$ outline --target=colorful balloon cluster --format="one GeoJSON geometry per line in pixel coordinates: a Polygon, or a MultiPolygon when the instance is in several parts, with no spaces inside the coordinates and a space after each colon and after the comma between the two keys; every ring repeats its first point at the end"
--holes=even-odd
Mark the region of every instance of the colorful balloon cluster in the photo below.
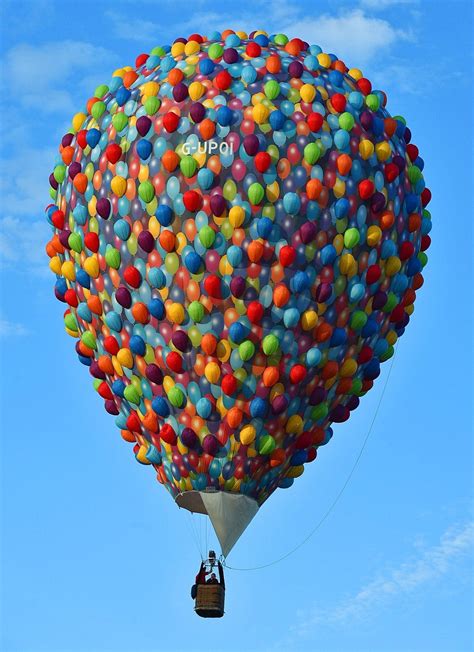
{"type": "Polygon", "coordinates": [[[380,363],[389,359],[413,312],[416,290],[422,286],[431,222],[426,206],[431,198],[422,175],[424,165],[403,118],[388,115],[385,93],[375,90],[359,69],[349,69],[337,57],[299,39],[258,31],[248,34],[228,30],[206,38],[196,34],[138,56],[135,67],[117,69],[108,85],[99,85],[84,112],[74,115],[71,131],[61,139],[60,157],[50,177],[52,201],[46,213],[55,233],[47,246],[57,299],[67,304],[65,322],[67,333],[79,339],[76,348],[80,361],[89,367],[95,387],[139,462],[152,465],[171,495],[208,487],[245,494],[263,503],[277,487],[289,487],[332,435],[331,423],[346,421],[380,373],[380,363]]]}

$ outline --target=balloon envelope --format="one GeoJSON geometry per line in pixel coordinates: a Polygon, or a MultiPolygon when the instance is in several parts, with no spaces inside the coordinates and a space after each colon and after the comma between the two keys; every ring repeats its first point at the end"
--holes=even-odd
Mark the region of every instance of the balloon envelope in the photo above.
{"type": "Polygon", "coordinates": [[[46,212],[54,233],[47,247],[57,298],[66,304],[65,328],[77,341],[78,360],[89,368],[95,387],[139,463],[154,467],[159,481],[183,508],[209,514],[226,555],[260,507],[277,488],[289,488],[332,436],[331,424],[345,422],[374,382],[410,320],[430,240],[429,192],[423,181],[423,162],[403,118],[388,114],[385,95],[356,69],[300,39],[257,31],[248,35],[227,30],[207,38],[195,34],[139,56],[135,66],[118,69],[108,84],[99,86],[62,140],[50,182],[53,201],[46,212]]]}

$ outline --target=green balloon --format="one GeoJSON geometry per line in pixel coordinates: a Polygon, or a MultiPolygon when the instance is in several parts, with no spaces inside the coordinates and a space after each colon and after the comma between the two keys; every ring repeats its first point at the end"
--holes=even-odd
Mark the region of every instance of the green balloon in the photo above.
{"type": "Polygon", "coordinates": [[[317,143],[313,142],[306,145],[304,149],[304,159],[308,164],[313,165],[318,161],[320,154],[320,149],[317,143]]]}
{"type": "Polygon", "coordinates": [[[215,231],[209,226],[203,226],[199,231],[198,236],[200,241],[203,246],[207,249],[211,248],[214,243],[216,236],[215,231]]]}
{"type": "Polygon", "coordinates": [[[335,279],[334,286],[336,296],[340,296],[344,291],[346,287],[346,277],[344,276],[340,276],[335,279]]]}
{"type": "Polygon", "coordinates": [[[77,331],[78,327],[76,317],[71,313],[69,313],[65,316],[64,321],[65,325],[69,330],[73,331],[77,331]]]}
{"type": "Polygon", "coordinates": [[[112,118],[112,123],[117,132],[119,133],[125,129],[127,127],[128,123],[128,117],[122,112],[120,112],[115,114],[112,118]]]}
{"type": "Polygon", "coordinates": [[[209,58],[215,60],[220,58],[223,54],[224,50],[223,46],[217,43],[213,43],[209,48],[208,50],[208,54],[209,58]]]}
{"type": "Polygon", "coordinates": [[[312,408],[310,415],[311,420],[316,422],[326,418],[326,417],[328,413],[328,407],[326,403],[322,403],[312,408]]]}
{"type": "Polygon", "coordinates": [[[150,55],[157,56],[164,56],[166,53],[165,49],[161,46],[156,46],[151,50],[150,55]]]}
{"type": "Polygon", "coordinates": [[[237,187],[235,183],[232,179],[228,179],[224,184],[223,189],[223,194],[224,198],[228,201],[232,201],[235,197],[237,193],[237,187]]]}
{"type": "Polygon", "coordinates": [[[168,393],[168,398],[170,402],[173,406],[178,408],[182,407],[185,401],[185,395],[179,387],[173,386],[168,393]]]}
{"type": "Polygon", "coordinates": [[[262,347],[266,356],[271,355],[275,353],[279,350],[280,344],[278,339],[274,334],[270,334],[265,336],[262,342],[262,347]]]}
{"type": "Polygon", "coordinates": [[[287,44],[288,42],[288,37],[284,34],[280,33],[276,35],[275,34],[274,40],[277,45],[281,45],[283,46],[287,44]]]}
{"type": "Polygon", "coordinates": [[[139,184],[138,193],[140,198],[146,203],[150,203],[153,199],[155,195],[155,190],[153,184],[148,180],[147,180],[139,184]]]}
{"type": "Polygon", "coordinates": [[[261,455],[268,455],[272,453],[276,447],[276,443],[274,438],[270,434],[265,434],[259,439],[258,444],[258,450],[261,455]]]}
{"type": "Polygon", "coordinates": [[[108,266],[114,269],[119,269],[121,262],[121,255],[119,251],[115,248],[109,245],[106,250],[105,254],[105,258],[108,266]]]}
{"type": "Polygon", "coordinates": [[[378,96],[372,93],[368,95],[367,95],[365,99],[366,104],[370,110],[374,111],[378,110],[380,106],[380,102],[378,96]]]}
{"type": "Polygon", "coordinates": [[[341,219],[336,219],[336,229],[338,234],[342,234],[346,231],[348,224],[348,219],[346,218],[339,218],[341,219]]]}
{"type": "Polygon", "coordinates": [[[99,99],[104,97],[109,90],[109,88],[106,84],[102,84],[97,87],[93,96],[99,99]]]}
{"type": "Polygon", "coordinates": [[[248,196],[250,201],[252,205],[257,205],[263,200],[265,192],[263,187],[260,183],[256,182],[251,184],[248,190],[248,196]]]}
{"type": "Polygon", "coordinates": [[[240,344],[238,348],[240,358],[244,361],[250,360],[254,356],[255,350],[255,346],[250,340],[246,340],[240,344]]]}
{"type": "Polygon", "coordinates": [[[422,173],[420,169],[415,165],[412,165],[408,168],[407,173],[408,177],[412,185],[415,185],[421,178],[422,180],[422,173]]]}
{"type": "Polygon", "coordinates": [[[184,156],[180,162],[180,167],[181,171],[186,178],[192,177],[195,173],[197,166],[197,161],[191,156],[184,156]]]}
{"type": "Polygon", "coordinates": [[[126,400],[134,404],[138,405],[140,402],[140,395],[136,388],[131,384],[126,386],[124,390],[124,396],[126,400]]]}
{"type": "Polygon", "coordinates": [[[368,317],[366,313],[362,310],[358,310],[353,313],[351,317],[350,324],[351,328],[356,331],[360,331],[365,325],[367,321],[368,317]]]}
{"type": "Polygon", "coordinates": [[[419,252],[417,256],[418,259],[421,263],[423,268],[424,267],[425,267],[428,261],[428,257],[426,253],[427,252],[419,252]]]}
{"type": "Polygon", "coordinates": [[[339,117],[339,124],[340,128],[347,131],[351,131],[354,126],[354,118],[351,113],[347,112],[343,112],[339,117]]]}
{"type": "Polygon", "coordinates": [[[145,102],[144,106],[147,114],[149,115],[153,115],[157,112],[161,105],[161,101],[159,98],[155,97],[149,97],[145,102]]]}
{"type": "Polygon", "coordinates": [[[195,323],[199,323],[203,319],[205,310],[203,305],[198,301],[192,301],[188,308],[188,312],[191,318],[195,323]]]}
{"type": "Polygon", "coordinates": [[[93,104],[91,109],[91,113],[93,117],[97,120],[99,120],[101,116],[102,116],[106,109],[106,104],[102,101],[98,101],[93,104]]]}
{"type": "Polygon", "coordinates": [[[398,305],[398,298],[393,292],[389,292],[386,303],[382,310],[386,313],[392,312],[394,308],[398,305]]]}
{"type": "Polygon", "coordinates": [[[58,183],[62,183],[64,181],[66,173],[66,166],[62,164],[58,164],[60,165],[56,165],[53,171],[53,175],[55,179],[58,183]]]}
{"type": "Polygon", "coordinates": [[[385,362],[386,361],[392,357],[394,353],[394,348],[393,346],[389,346],[387,350],[379,356],[381,362],[385,362]]]}
{"type": "Polygon", "coordinates": [[[75,232],[73,232],[69,235],[68,239],[68,243],[72,250],[76,252],[76,253],[80,253],[81,252],[83,247],[82,238],[80,234],[75,232]]]}
{"type": "Polygon", "coordinates": [[[353,227],[346,230],[344,234],[344,246],[349,249],[351,249],[359,243],[360,239],[360,234],[357,228],[353,227]]]}
{"type": "Polygon", "coordinates": [[[357,395],[362,391],[362,380],[358,378],[354,378],[352,382],[350,393],[357,395]]]}
{"type": "Polygon", "coordinates": [[[277,98],[280,92],[280,84],[275,80],[271,80],[265,83],[264,90],[265,94],[268,99],[272,100],[277,98]]]}
{"type": "Polygon", "coordinates": [[[95,335],[91,332],[90,331],[86,331],[82,334],[81,338],[82,342],[89,348],[95,350],[97,347],[95,335]]]}

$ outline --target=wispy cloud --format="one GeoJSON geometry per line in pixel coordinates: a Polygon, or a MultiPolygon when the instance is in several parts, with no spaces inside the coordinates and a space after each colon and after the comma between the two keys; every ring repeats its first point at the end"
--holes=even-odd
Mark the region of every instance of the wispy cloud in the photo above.
{"type": "Polygon", "coordinates": [[[37,149],[25,146],[13,151],[10,157],[0,159],[0,191],[2,199],[3,211],[7,211],[10,216],[23,215],[41,215],[44,208],[49,201],[48,191],[49,187],[48,180],[49,174],[52,170],[57,151],[52,148],[37,149]]]}
{"type": "Polygon", "coordinates": [[[0,219],[0,267],[21,272],[29,272],[33,271],[37,274],[49,274],[45,246],[50,236],[50,231],[45,218],[40,220],[15,217],[9,215],[0,219]]]}
{"type": "Polygon", "coordinates": [[[111,24],[114,35],[121,39],[132,41],[136,41],[142,44],[154,43],[158,43],[163,32],[163,28],[153,21],[132,17],[129,15],[121,14],[116,11],[107,11],[105,15],[111,24]]]}
{"type": "Polygon", "coordinates": [[[361,65],[389,51],[396,42],[414,39],[413,33],[406,29],[398,29],[387,19],[368,15],[364,7],[342,12],[320,14],[315,11],[313,17],[299,9],[296,5],[291,6],[281,0],[275,2],[258,4],[252,12],[239,11],[237,23],[235,13],[207,11],[201,12],[180,26],[182,33],[197,29],[205,33],[211,29],[220,29],[229,28],[251,31],[265,25],[265,29],[281,31],[291,37],[298,36],[312,44],[320,45],[325,51],[335,52],[338,56],[345,57],[350,65],[361,65]]]}
{"type": "Polygon", "coordinates": [[[23,324],[15,322],[0,318],[0,338],[10,337],[15,336],[24,336],[29,333],[28,329],[23,324]]]}
{"type": "Polygon", "coordinates": [[[340,15],[324,14],[312,20],[302,17],[289,22],[284,29],[289,34],[296,34],[308,42],[317,44],[327,51],[334,52],[340,57],[346,58],[349,65],[362,65],[375,57],[385,53],[397,42],[413,39],[413,35],[408,31],[395,28],[388,20],[367,15],[363,9],[357,9],[339,14],[340,15]]]}
{"type": "Polygon", "coordinates": [[[435,582],[449,573],[455,564],[468,556],[474,543],[474,522],[470,521],[466,524],[453,526],[443,534],[438,544],[430,547],[422,544],[418,541],[416,548],[416,556],[385,572],[364,586],[354,594],[348,596],[339,603],[330,607],[315,606],[311,611],[301,614],[300,621],[293,629],[296,635],[304,637],[314,630],[315,625],[341,626],[367,617],[388,603],[415,593],[418,589],[426,589],[427,585],[435,582]]]}
{"type": "Polygon", "coordinates": [[[418,0],[360,0],[360,5],[368,9],[376,11],[382,11],[391,7],[399,5],[414,5],[418,4],[418,0]]]}
{"type": "Polygon", "coordinates": [[[84,73],[96,70],[96,84],[103,80],[104,68],[111,68],[116,56],[106,48],[82,41],[63,40],[34,45],[26,43],[16,45],[7,52],[2,70],[10,94],[21,107],[41,113],[76,112],[79,108],[76,101],[77,97],[94,90],[93,86],[87,89],[83,88],[82,80],[84,73]]]}

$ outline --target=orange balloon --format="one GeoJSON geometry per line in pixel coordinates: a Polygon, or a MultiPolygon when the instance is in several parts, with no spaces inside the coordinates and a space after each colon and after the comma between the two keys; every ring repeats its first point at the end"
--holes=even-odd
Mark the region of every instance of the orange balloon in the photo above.
{"type": "Polygon", "coordinates": [[[208,118],[205,118],[199,125],[199,131],[201,136],[204,140],[208,140],[214,136],[216,126],[214,122],[208,118]]]}
{"type": "Polygon", "coordinates": [[[210,333],[206,333],[202,338],[201,343],[201,348],[206,354],[211,355],[215,352],[217,344],[217,339],[214,335],[210,333]]]}
{"type": "Polygon", "coordinates": [[[161,159],[163,167],[169,172],[173,172],[179,164],[180,158],[174,150],[167,150],[163,155],[161,159]]]}
{"type": "Polygon", "coordinates": [[[138,79],[138,75],[136,71],[132,70],[129,70],[124,74],[123,79],[123,85],[127,88],[128,88],[138,79]]]}
{"type": "Polygon", "coordinates": [[[100,299],[97,295],[90,295],[88,299],[87,300],[87,305],[88,307],[94,314],[101,315],[103,311],[102,306],[100,299]]]}
{"type": "Polygon", "coordinates": [[[141,302],[136,302],[138,303],[133,304],[131,311],[134,318],[136,322],[143,324],[149,323],[150,317],[147,305],[141,302]]]}
{"type": "Polygon", "coordinates": [[[323,188],[321,181],[315,178],[309,180],[306,185],[306,192],[310,200],[317,200],[320,195],[323,188]]]}
{"type": "Polygon", "coordinates": [[[281,68],[281,60],[279,56],[277,55],[270,55],[267,60],[266,63],[266,67],[268,71],[272,74],[275,74],[280,72],[281,68]]]}
{"type": "Polygon", "coordinates": [[[183,80],[184,76],[184,74],[181,69],[177,68],[174,68],[169,71],[168,75],[168,79],[169,83],[173,86],[175,86],[183,80]]]}
{"type": "Polygon", "coordinates": [[[169,253],[175,249],[176,240],[176,236],[173,232],[168,230],[164,230],[159,236],[159,240],[160,244],[165,251],[169,253]]]}
{"type": "Polygon", "coordinates": [[[74,187],[79,193],[83,194],[87,188],[88,183],[88,179],[86,175],[83,173],[79,173],[75,175],[73,182],[74,187]]]}

